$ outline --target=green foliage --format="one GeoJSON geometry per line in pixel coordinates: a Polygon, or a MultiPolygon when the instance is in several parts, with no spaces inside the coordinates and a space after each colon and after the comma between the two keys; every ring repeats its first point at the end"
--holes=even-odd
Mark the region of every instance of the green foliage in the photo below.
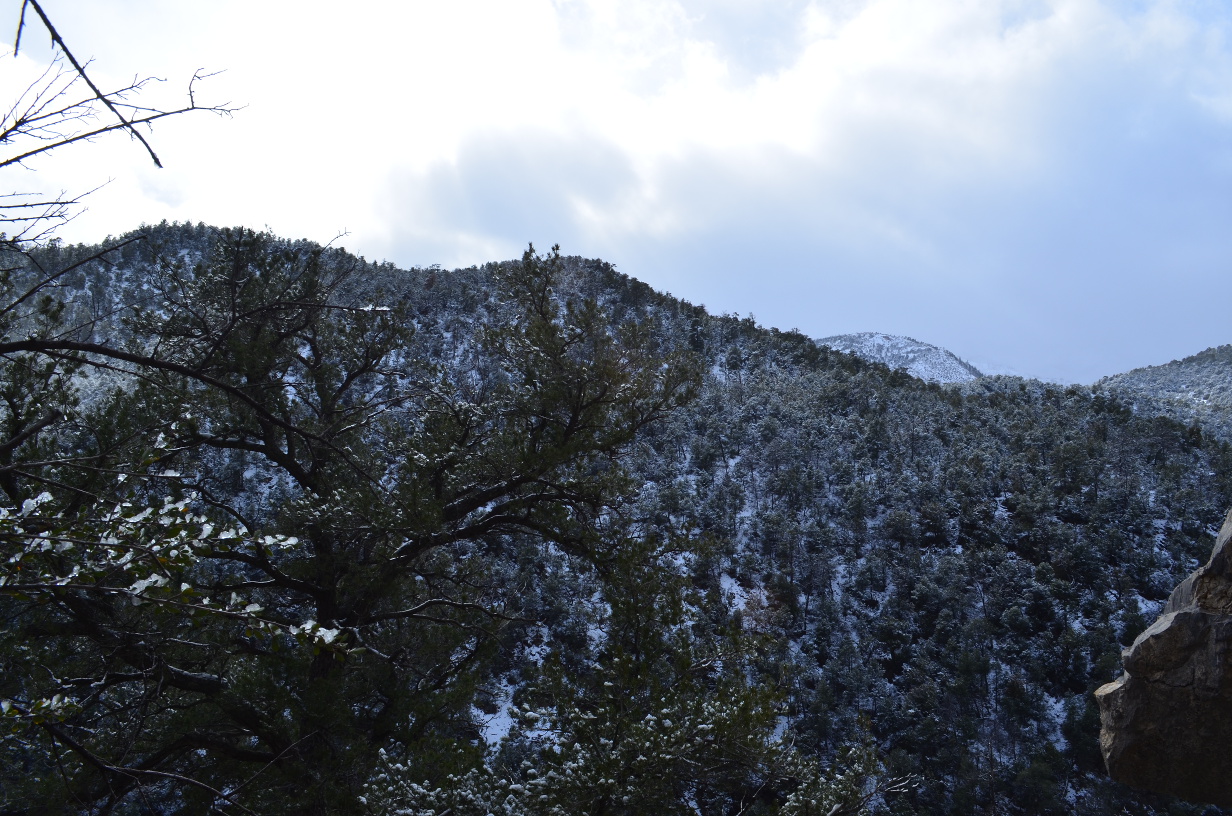
{"type": "Polygon", "coordinates": [[[569,656],[587,668],[570,670],[560,652],[549,655],[538,682],[531,683],[521,696],[525,702],[514,711],[518,724],[504,752],[516,756],[529,750],[531,757],[524,784],[538,796],[544,813],[726,813],[749,805],[772,784],[779,746],[774,738],[776,711],[770,689],[749,684],[747,672],[751,646],[738,630],[703,639],[694,632],[701,624],[694,610],[701,599],[685,589],[684,578],[671,562],[681,551],[666,552],[646,538],[628,540],[605,565],[604,608],[591,633],[585,654],[569,656]]]}
{"type": "Polygon", "coordinates": [[[1102,393],[994,377],[961,389],[932,386],[742,319],[722,318],[656,293],[602,264],[528,252],[521,261],[468,270],[398,270],[323,248],[247,232],[162,224],[99,261],[92,248],[48,247],[41,261],[65,288],[20,301],[22,271],[10,275],[0,352],[1,547],[0,697],[6,701],[0,777],[7,808],[139,809],[145,801],[164,812],[591,813],[1052,813],[1185,812],[1183,805],[1136,794],[1103,780],[1090,692],[1119,671],[1119,649],[1156,614],[1174,583],[1206,556],[1213,525],[1232,502],[1232,449],[1203,431],[1134,412],[1102,393]]]}
{"type": "Polygon", "coordinates": [[[365,795],[365,804],[376,814],[504,814],[555,816],[570,814],[780,814],[792,816],[854,814],[903,783],[886,781],[871,739],[858,748],[844,750],[832,768],[796,751],[782,725],[781,696],[766,684],[749,683],[757,639],[736,629],[708,638],[697,635],[704,624],[697,607],[704,600],[689,586],[678,564],[681,555],[707,549],[691,541],[667,548],[645,537],[626,541],[606,563],[602,609],[582,656],[561,647],[547,656],[537,678],[518,691],[510,713],[516,724],[486,765],[433,782],[415,782],[423,776],[412,754],[396,762],[386,754],[365,795]],[[568,667],[568,660],[581,660],[581,667],[568,667]]]}
{"type": "MultiPolygon", "coordinates": [[[[89,342],[73,349],[70,365],[113,370],[112,394],[90,427],[105,449],[112,479],[89,492],[41,477],[52,488],[4,518],[3,541],[10,574],[0,576],[11,621],[7,710],[38,727],[11,745],[14,769],[45,755],[59,756],[68,797],[109,807],[179,780],[185,809],[241,787],[248,807],[342,812],[352,808],[381,746],[395,745],[453,768],[456,746],[472,728],[469,706],[519,601],[506,558],[548,543],[580,552],[601,552],[606,514],[626,487],[618,456],[637,432],[687,398],[695,378],[687,358],[656,355],[633,322],[614,326],[593,303],[554,298],[559,258],[528,256],[506,276],[510,318],[482,339],[483,365],[449,370],[414,359],[414,338],[403,308],[350,302],[342,285],[357,268],[348,256],[242,231],[224,233],[199,263],[163,262],[152,281],[154,295],[127,319],[128,349],[89,342]]],[[[28,406],[63,392],[55,380],[71,376],[51,344],[5,359],[11,365],[46,364],[39,388],[23,388],[5,416],[18,435],[28,406]]],[[[68,456],[25,466],[75,470],[82,464],[68,456]]],[[[64,444],[49,423],[26,436],[64,444]]],[[[96,480],[100,456],[81,478],[96,480]]]]}

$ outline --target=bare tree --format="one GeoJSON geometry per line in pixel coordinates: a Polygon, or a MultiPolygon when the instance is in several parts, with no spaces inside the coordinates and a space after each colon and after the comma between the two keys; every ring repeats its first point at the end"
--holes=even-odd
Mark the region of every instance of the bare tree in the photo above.
{"type": "MultiPolygon", "coordinates": [[[[40,27],[49,37],[53,55],[40,74],[0,113],[0,170],[26,168],[70,145],[89,143],[114,132],[125,132],[142,146],[157,167],[163,166],[147,137],[156,121],[199,111],[229,117],[237,109],[228,103],[213,105],[198,104],[197,83],[214,75],[199,70],[189,79],[184,104],[167,108],[142,104],[142,92],[159,79],[137,77],[122,86],[104,90],[89,74],[90,61],[83,62],[72,52],[39,0],[22,0],[12,55],[17,58],[29,28],[40,27]]],[[[89,337],[89,326],[68,320],[57,290],[69,274],[141,238],[137,236],[114,243],[87,257],[52,265],[36,250],[50,241],[59,227],[79,213],[83,200],[98,188],[47,194],[10,189],[0,193],[0,336],[0,374],[33,370],[33,359],[50,360],[70,367],[86,362],[84,353],[93,351],[116,362],[118,351],[95,344],[90,348],[71,347],[89,337]]],[[[0,429],[0,461],[31,432],[48,430],[64,417],[44,410],[29,427],[0,429]]]]}
{"type": "MultiPolygon", "coordinates": [[[[214,75],[198,70],[189,80],[184,104],[168,109],[141,104],[141,93],[158,80],[153,77],[136,78],[121,87],[104,90],[88,75],[89,61],[83,62],[73,54],[38,0],[23,0],[14,44],[13,57],[19,54],[28,21],[41,25],[50,38],[54,56],[46,68],[9,107],[0,120],[0,169],[27,166],[31,161],[73,144],[93,141],[111,132],[125,132],[142,146],[157,167],[163,166],[147,137],[155,121],[198,111],[229,117],[237,109],[229,104],[201,105],[196,98],[197,83],[214,75]]],[[[20,192],[0,193],[0,247],[19,250],[47,241],[61,224],[72,218],[85,196],[93,190],[76,193],[62,192],[54,195],[20,192]]]]}

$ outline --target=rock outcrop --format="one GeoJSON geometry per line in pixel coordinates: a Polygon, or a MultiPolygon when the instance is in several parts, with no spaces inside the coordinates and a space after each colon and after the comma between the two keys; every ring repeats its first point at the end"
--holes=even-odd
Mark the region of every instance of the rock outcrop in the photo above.
{"type": "Polygon", "coordinates": [[[1123,652],[1124,675],[1096,691],[1102,719],[1101,748],[1110,775],[1118,781],[1139,788],[1175,795],[1191,801],[1232,807],[1232,511],[1217,537],[1211,559],[1175,588],[1161,616],[1123,652]]]}

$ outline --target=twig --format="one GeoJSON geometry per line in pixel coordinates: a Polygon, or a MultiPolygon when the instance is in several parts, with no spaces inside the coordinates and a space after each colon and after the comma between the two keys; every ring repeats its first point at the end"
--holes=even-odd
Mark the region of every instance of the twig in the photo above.
{"type": "MultiPolygon", "coordinates": [[[[103,93],[88,76],[84,68],[69,49],[48,17],[44,12],[37,0],[23,0],[21,18],[24,22],[26,5],[32,6],[44,24],[54,44],[58,45],[75,70],[94,94],[96,98],[115,114],[122,124],[121,127],[128,130],[146,149],[156,166],[162,168],[161,161],[148,142],[128,119],[115,107],[108,94],[103,93]]],[[[19,22],[18,35],[18,43],[15,43],[15,52],[20,40],[21,24],[19,22]]]]}

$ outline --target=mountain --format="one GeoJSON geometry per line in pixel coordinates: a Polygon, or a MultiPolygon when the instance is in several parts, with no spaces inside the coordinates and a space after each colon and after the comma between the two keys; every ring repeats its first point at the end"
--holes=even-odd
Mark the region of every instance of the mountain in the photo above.
{"type": "MultiPolygon", "coordinates": [[[[65,722],[91,744],[159,737],[178,751],[138,756],[179,777],[202,775],[212,790],[239,791],[258,813],[298,790],[279,753],[334,728],[303,755],[366,785],[373,812],[549,814],[548,797],[564,812],[673,813],[812,813],[839,812],[820,795],[790,811],[802,774],[779,761],[768,774],[739,763],[763,749],[766,730],[829,767],[866,754],[882,779],[910,779],[883,808],[897,814],[1212,814],[1111,783],[1102,765],[1094,690],[1120,674],[1120,653],[1161,610],[1173,586],[1207,557],[1214,529],[1232,503],[1232,446],[1108,390],[983,376],[946,351],[904,338],[861,334],[823,341],[708,312],[587,258],[561,258],[536,336],[516,333],[524,306],[509,291],[525,261],[454,270],[402,269],[266,235],[233,283],[262,291],[285,255],[310,257],[334,301],[283,377],[257,390],[234,364],[265,365],[262,344],[209,345],[212,378],[309,422],[320,392],[360,421],[318,426],[371,429],[356,443],[311,449],[338,457],[331,490],[309,497],[266,455],[264,435],[235,435],[249,404],[191,387],[192,419],[175,399],[79,401],[61,412],[77,427],[158,437],[148,457],[160,480],[181,480],[253,528],[255,555],[222,548],[185,580],[216,581],[239,619],[254,607],[275,624],[313,615],[315,638],[271,635],[241,620],[167,627],[176,609],[129,603],[129,582],[115,582],[116,620],[150,627],[128,639],[191,669],[179,698],[138,670],[112,671],[94,691],[89,656],[119,660],[110,641],[87,641],[108,619],[85,631],[58,624],[0,626],[0,698],[61,693],[55,683],[91,690],[65,722]],[[628,446],[528,481],[512,468],[539,467],[538,440],[569,426],[569,375],[542,356],[558,347],[581,373],[597,349],[615,376],[642,360],[689,358],[697,370],[692,399],[630,433],[628,446]],[[348,637],[316,575],[337,571],[347,592],[378,592],[401,574],[363,561],[443,523],[450,489],[477,497],[454,521],[475,539],[433,549],[366,645],[329,654],[333,637],[348,637]],[[521,491],[519,501],[562,502],[542,520],[582,532],[566,546],[493,526],[490,496],[470,486],[490,471],[521,491]],[[343,396],[302,386],[309,373],[327,384],[364,339],[385,337],[384,315],[406,320],[404,344],[380,366],[381,386],[343,396]],[[427,800],[459,789],[466,778],[501,792],[489,806],[427,800]],[[872,363],[831,344],[860,340],[900,355],[872,363]],[[353,562],[296,544],[313,535],[327,547],[354,536],[353,562]],[[402,506],[356,506],[350,496],[388,488],[402,506]],[[360,521],[389,514],[386,536],[357,536],[360,521]],[[368,780],[358,759],[381,750],[390,766],[368,780]],[[351,479],[353,457],[383,467],[379,479],[351,479]],[[625,492],[609,504],[582,502],[597,485],[625,492]],[[582,341],[556,342],[558,325],[590,326],[582,341]],[[498,782],[514,786],[526,809],[509,810],[498,782]],[[129,700],[142,700],[139,719],[116,721],[129,700]],[[330,724],[338,719],[369,730],[364,741],[330,724]],[[258,572],[263,568],[292,589],[280,596],[258,572]],[[934,360],[914,377],[890,368],[934,360]],[[181,424],[151,415],[166,404],[181,424]],[[604,351],[637,340],[631,355],[604,351]],[[232,695],[211,703],[212,683],[232,695]],[[202,437],[216,448],[190,456],[202,437]]],[[[162,224],[99,262],[84,262],[97,247],[49,247],[41,266],[74,269],[59,281],[82,335],[142,348],[193,347],[197,336],[170,318],[170,307],[224,317],[255,311],[174,306],[182,291],[231,297],[209,278],[232,267],[207,261],[224,235],[214,228],[162,224]],[[141,334],[155,319],[171,340],[141,334]]],[[[0,786],[18,803],[37,803],[63,776],[33,738],[0,743],[0,786]]],[[[176,791],[148,786],[156,812],[177,812],[176,791]]],[[[274,293],[271,327],[304,299],[274,293]]],[[[102,379],[65,367],[62,377],[86,392],[102,379]]],[[[44,446],[16,450],[34,467],[49,458],[44,446]]],[[[38,610],[22,598],[11,602],[11,621],[38,610]]],[[[19,563],[23,583],[41,546],[19,563]]],[[[623,388],[655,387],[659,374],[623,388]]]]}
{"type": "Polygon", "coordinates": [[[1101,379],[1092,387],[1096,390],[1117,394],[1141,413],[1166,415],[1188,424],[1196,423],[1207,431],[1227,441],[1232,441],[1232,344],[1207,349],[1189,357],[1157,366],[1144,367],[1101,379]]]}
{"type": "Polygon", "coordinates": [[[920,379],[941,383],[960,383],[969,382],[984,375],[977,368],[945,349],[907,337],[872,332],[828,336],[818,341],[822,345],[859,356],[864,359],[885,364],[892,369],[901,369],[920,379]]]}

